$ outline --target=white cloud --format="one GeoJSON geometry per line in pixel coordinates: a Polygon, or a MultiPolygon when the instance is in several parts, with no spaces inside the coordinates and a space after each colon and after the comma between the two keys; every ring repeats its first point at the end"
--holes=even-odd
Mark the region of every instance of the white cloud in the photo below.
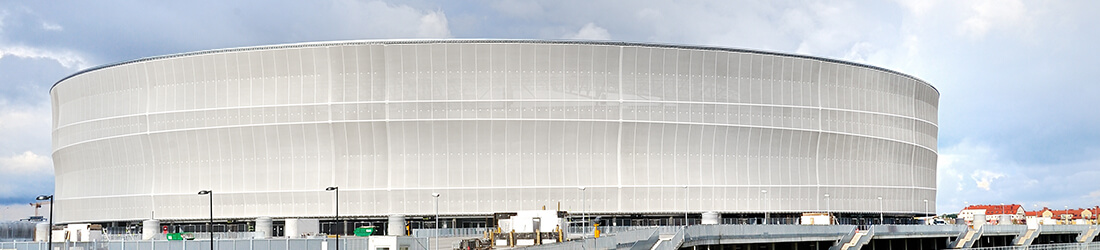
{"type": "Polygon", "coordinates": [[[984,0],[980,1],[974,1],[970,7],[969,18],[963,20],[957,31],[962,34],[974,38],[979,38],[984,36],[992,29],[998,28],[1013,29],[1022,29],[1026,30],[1030,25],[1030,21],[1028,17],[1027,8],[1021,0],[984,0]]]}
{"type": "Polygon", "coordinates": [[[365,37],[386,38],[447,38],[451,37],[448,20],[444,12],[440,10],[436,11],[426,11],[414,8],[407,5],[394,5],[381,1],[362,2],[350,0],[336,1],[330,10],[335,19],[342,19],[347,30],[341,33],[354,34],[360,34],[365,37]]]}
{"type": "Polygon", "coordinates": [[[954,187],[954,191],[962,191],[964,186],[962,182],[963,177],[956,169],[956,165],[962,156],[958,155],[946,154],[941,151],[938,157],[937,164],[938,175],[937,176],[937,186],[942,190],[946,187],[954,187]],[[949,180],[952,185],[946,185],[949,180]]]}
{"type": "Polygon", "coordinates": [[[0,202],[50,192],[53,188],[53,175],[52,160],[48,154],[50,147],[50,135],[51,113],[48,102],[43,102],[35,106],[9,105],[0,98],[0,137],[4,143],[0,143],[0,202]]]}
{"type": "Polygon", "coordinates": [[[1042,163],[1020,162],[1004,151],[1011,150],[973,139],[965,139],[955,144],[941,148],[939,155],[937,183],[939,200],[938,208],[942,211],[954,211],[962,207],[967,200],[972,204],[1020,203],[1033,204],[1053,204],[1059,206],[1086,206],[1100,201],[1100,189],[1096,189],[1095,180],[1100,178],[1100,171],[1095,168],[1100,165],[1100,157],[1093,157],[1080,160],[1051,163],[1042,163]]]}
{"type": "Polygon", "coordinates": [[[655,9],[649,8],[645,8],[641,10],[640,10],[636,13],[636,17],[640,19],[658,19],[663,18],[661,11],[655,9]]]}
{"type": "Polygon", "coordinates": [[[897,0],[897,2],[911,12],[918,16],[922,16],[931,9],[938,4],[939,0],[897,0]]]}
{"type": "Polygon", "coordinates": [[[871,43],[867,42],[858,42],[853,44],[846,55],[842,59],[857,62],[866,62],[869,57],[874,53],[875,53],[876,49],[871,43]]]}
{"type": "Polygon", "coordinates": [[[418,37],[425,38],[448,38],[452,36],[448,28],[448,21],[444,13],[440,11],[434,11],[426,14],[420,18],[420,23],[418,33],[418,37]]]}
{"type": "Polygon", "coordinates": [[[7,10],[0,9],[0,32],[2,32],[5,25],[5,20],[9,14],[7,11],[7,10]]]}
{"type": "Polygon", "coordinates": [[[66,68],[74,69],[81,69],[90,67],[93,65],[83,56],[76,52],[68,50],[52,50],[40,48],[17,45],[8,45],[0,43],[0,58],[7,56],[11,56],[36,59],[48,59],[56,61],[66,68]]]}
{"type": "Polygon", "coordinates": [[[64,28],[58,24],[46,22],[44,22],[42,23],[42,27],[44,30],[51,31],[60,31],[64,30],[64,28]]]}
{"type": "Polygon", "coordinates": [[[575,33],[563,37],[568,39],[591,40],[610,40],[611,37],[607,30],[594,24],[590,22],[585,25],[579,30],[575,33]]]}
{"type": "MultiPolygon", "coordinates": [[[[4,173],[8,170],[18,170],[35,169],[41,161],[37,152],[49,152],[51,119],[51,109],[47,100],[32,105],[16,104],[10,104],[0,96],[0,137],[6,143],[0,143],[0,168],[4,169],[0,173],[4,173]]],[[[0,182],[6,181],[10,174],[0,174],[0,182]]],[[[48,156],[44,156],[48,162],[48,156]]]]}
{"type": "Polygon", "coordinates": [[[7,175],[27,175],[52,174],[52,160],[48,157],[38,155],[30,151],[25,151],[23,153],[0,158],[0,172],[4,173],[7,175]]]}
{"type": "Polygon", "coordinates": [[[496,10],[508,16],[522,18],[532,18],[540,16],[544,11],[539,2],[535,1],[511,0],[504,0],[500,1],[494,1],[492,7],[496,10]]]}
{"type": "Polygon", "coordinates": [[[987,191],[991,191],[991,186],[993,181],[999,178],[1005,177],[1004,173],[998,173],[986,170],[975,170],[970,176],[971,179],[975,181],[975,186],[979,188],[983,189],[987,191]]]}

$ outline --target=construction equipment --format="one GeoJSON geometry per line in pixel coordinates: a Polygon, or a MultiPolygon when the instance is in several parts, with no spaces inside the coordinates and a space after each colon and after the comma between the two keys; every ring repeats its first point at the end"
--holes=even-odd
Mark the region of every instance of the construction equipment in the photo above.
{"type": "Polygon", "coordinates": [[[47,201],[33,202],[35,203],[30,203],[28,204],[36,209],[34,209],[35,213],[35,217],[41,216],[39,214],[39,210],[42,206],[43,205],[47,204],[51,204],[50,201],[46,200],[47,201]]]}

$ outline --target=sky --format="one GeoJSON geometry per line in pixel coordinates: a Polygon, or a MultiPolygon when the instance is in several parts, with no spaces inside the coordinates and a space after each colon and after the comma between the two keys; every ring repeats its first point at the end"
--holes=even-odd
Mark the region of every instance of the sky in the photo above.
{"type": "Polygon", "coordinates": [[[916,76],[940,90],[937,209],[941,213],[957,211],[967,204],[1023,203],[1025,209],[1100,206],[1100,129],[1100,35],[1099,0],[1042,0],[744,1],[598,1],[576,0],[550,1],[212,1],[78,1],[68,2],[0,0],[0,221],[28,216],[35,195],[53,193],[50,102],[48,91],[57,80],[88,67],[151,56],[221,48],[315,41],[371,39],[452,38],[580,39],[703,45],[764,50],[840,59],[879,66],[916,76]]]}

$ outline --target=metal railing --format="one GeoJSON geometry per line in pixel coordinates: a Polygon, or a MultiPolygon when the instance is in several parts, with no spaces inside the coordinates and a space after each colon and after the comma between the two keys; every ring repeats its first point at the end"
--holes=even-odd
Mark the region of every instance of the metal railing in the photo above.
{"type": "MultiPolygon", "coordinates": [[[[213,235],[215,240],[240,240],[255,239],[255,232],[215,232],[213,235]]],[[[104,234],[104,238],[108,241],[138,241],[142,240],[142,234],[104,234]]],[[[210,238],[210,234],[207,232],[191,232],[191,235],[195,237],[195,240],[205,240],[210,238]]],[[[152,240],[166,240],[166,235],[159,233],[152,240]]],[[[313,235],[312,237],[320,237],[326,235],[313,235]]],[[[308,236],[303,238],[309,238],[308,236]]]]}
{"type": "MultiPolygon", "coordinates": [[[[876,225],[870,228],[875,232],[875,237],[902,237],[914,235],[922,235],[926,236],[939,235],[947,237],[959,235],[967,230],[965,225],[876,225]]],[[[1022,228],[1005,228],[1008,229],[1024,229],[1022,228]]],[[[1013,232],[1017,233],[1022,232],[1023,230],[1013,232]]]]}
{"type": "Polygon", "coordinates": [[[412,229],[412,236],[417,238],[426,237],[471,237],[482,236],[486,231],[491,230],[488,228],[443,228],[439,229],[412,229]]]}
{"type": "MultiPolygon", "coordinates": [[[[599,228],[602,234],[613,234],[621,232],[625,232],[650,229],[657,229],[660,234],[674,234],[684,227],[682,226],[600,226],[599,228]]],[[[592,228],[573,227],[569,227],[566,231],[567,234],[574,235],[586,235],[590,236],[595,233],[592,228]]]]}
{"type": "Polygon", "coordinates": [[[537,246],[530,246],[522,249],[532,250],[536,249],[540,250],[544,249],[548,250],[555,249],[630,249],[636,246],[644,246],[648,248],[654,244],[658,239],[658,232],[657,227],[649,227],[637,230],[627,231],[622,231],[597,238],[587,238],[559,243],[537,246]]]}
{"type": "Polygon", "coordinates": [[[983,235],[1018,235],[1023,232],[1027,230],[1027,225],[984,225],[983,228],[984,228],[983,235]]]}
{"type": "MultiPolygon", "coordinates": [[[[645,229],[629,231],[624,231],[611,234],[604,238],[609,239],[602,244],[597,244],[597,246],[606,248],[607,249],[630,249],[637,245],[646,245],[650,246],[658,240],[659,234],[658,228],[648,228],[650,229],[645,229]]],[[[598,240],[597,243],[601,243],[598,240]]]]}
{"type": "Polygon", "coordinates": [[[1095,249],[1100,249],[1100,242],[1093,242],[1091,243],[1075,243],[1053,244],[1042,244],[1026,246],[1010,246],[990,247],[968,248],[964,249],[979,250],[1072,250],[1095,249]]]}
{"type": "MultiPolygon", "coordinates": [[[[115,241],[93,242],[54,242],[54,249],[65,250],[209,250],[210,242],[205,240],[172,241],[162,240],[152,241],[115,241]]],[[[258,239],[236,240],[214,240],[215,246],[218,250],[313,250],[332,249],[336,247],[335,239],[329,238],[313,238],[311,239],[258,239]]],[[[47,242],[0,242],[0,249],[33,250],[47,250],[47,242]]],[[[340,238],[340,249],[367,249],[369,243],[367,238],[340,238]]],[[[426,249],[428,238],[417,238],[415,243],[409,249],[426,249]]]]}

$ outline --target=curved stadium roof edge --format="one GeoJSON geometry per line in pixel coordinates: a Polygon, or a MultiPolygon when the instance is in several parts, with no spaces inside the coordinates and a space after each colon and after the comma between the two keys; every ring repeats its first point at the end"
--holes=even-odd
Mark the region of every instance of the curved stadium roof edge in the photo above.
{"type": "Polygon", "coordinates": [[[227,52],[260,50],[269,49],[315,47],[350,45],[385,44],[418,44],[441,43],[524,43],[547,44],[579,44],[625,46],[635,46],[669,48],[715,50],[785,56],[818,60],[844,64],[873,69],[900,75],[920,82],[930,87],[939,94],[939,90],[934,86],[921,79],[911,75],[882,67],[837,59],[816,56],[796,54],[762,50],[726,47],[661,43],[614,41],[580,40],[551,40],[529,39],[368,39],[364,40],[347,40],[306,42],[238,47],[195,51],[134,59],[96,66],[78,71],[59,80],[51,86],[50,91],[63,81],[82,74],[102,69],[134,63],[178,57],[227,52]]]}

